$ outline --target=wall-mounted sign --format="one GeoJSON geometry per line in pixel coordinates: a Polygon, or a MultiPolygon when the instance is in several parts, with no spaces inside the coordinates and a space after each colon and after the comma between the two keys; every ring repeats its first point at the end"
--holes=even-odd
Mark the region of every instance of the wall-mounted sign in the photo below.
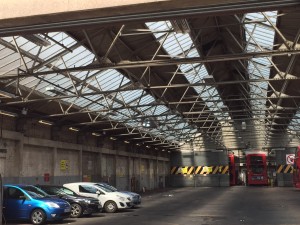
{"type": "Polygon", "coordinates": [[[145,168],[143,164],[141,164],[140,167],[140,172],[143,173],[145,172],[145,168]]]}
{"type": "Polygon", "coordinates": [[[286,164],[288,165],[292,164],[293,166],[294,162],[295,154],[286,154],[286,164]]]}
{"type": "Polygon", "coordinates": [[[60,160],[60,169],[61,171],[65,171],[69,169],[69,160],[60,160]]]}

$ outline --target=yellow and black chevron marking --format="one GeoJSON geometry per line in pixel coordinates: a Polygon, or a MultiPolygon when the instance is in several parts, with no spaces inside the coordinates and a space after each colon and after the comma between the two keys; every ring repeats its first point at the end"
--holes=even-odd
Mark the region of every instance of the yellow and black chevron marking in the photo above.
{"type": "Polygon", "coordinates": [[[195,174],[201,174],[199,175],[208,174],[228,174],[229,168],[229,166],[199,166],[195,168],[195,174]]]}
{"type": "Polygon", "coordinates": [[[277,168],[277,173],[293,173],[293,166],[291,165],[278,165],[277,168]]]}
{"type": "Polygon", "coordinates": [[[187,175],[196,174],[200,175],[211,174],[228,174],[229,170],[229,166],[225,165],[227,166],[195,166],[197,167],[189,166],[181,166],[183,167],[176,166],[171,168],[171,174],[176,175],[187,175]]]}
{"type": "Polygon", "coordinates": [[[181,166],[183,167],[178,166],[176,167],[172,167],[171,170],[171,174],[180,175],[189,175],[194,173],[194,167],[192,166],[181,166]]]}
{"type": "Polygon", "coordinates": [[[229,166],[227,165],[225,166],[219,166],[219,173],[222,174],[228,174],[229,172],[229,166]]]}

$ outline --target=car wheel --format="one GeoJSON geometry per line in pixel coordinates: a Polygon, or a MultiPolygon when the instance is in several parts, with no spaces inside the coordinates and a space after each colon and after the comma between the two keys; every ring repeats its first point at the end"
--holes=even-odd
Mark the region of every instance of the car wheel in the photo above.
{"type": "Polygon", "coordinates": [[[106,201],[104,208],[107,213],[112,213],[116,212],[117,208],[117,204],[113,201],[108,201],[107,203],[106,201]]]}
{"type": "Polygon", "coordinates": [[[31,220],[32,224],[39,225],[43,224],[46,220],[46,215],[44,211],[40,209],[35,209],[31,214],[31,220]]]}
{"type": "Polygon", "coordinates": [[[74,203],[72,204],[71,205],[71,215],[69,215],[73,218],[76,218],[81,217],[83,211],[81,205],[77,204],[78,203],[74,203]]]}

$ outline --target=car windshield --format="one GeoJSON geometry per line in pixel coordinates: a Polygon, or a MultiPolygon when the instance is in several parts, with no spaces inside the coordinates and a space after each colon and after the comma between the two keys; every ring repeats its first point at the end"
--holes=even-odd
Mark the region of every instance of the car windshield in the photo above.
{"type": "Polygon", "coordinates": [[[115,192],[116,190],[111,189],[107,187],[103,186],[99,184],[94,184],[99,187],[104,191],[107,192],[115,192]]]}
{"type": "Polygon", "coordinates": [[[26,186],[22,188],[24,189],[23,190],[33,198],[44,198],[50,196],[47,193],[36,187],[32,186],[26,186]]]}
{"type": "Polygon", "coordinates": [[[106,183],[97,183],[98,186],[103,187],[109,189],[113,191],[118,191],[117,188],[114,187],[106,183]]]}
{"type": "Polygon", "coordinates": [[[46,192],[51,195],[69,195],[76,196],[76,193],[69,189],[62,187],[42,187],[42,189],[46,192]]]}
{"type": "Polygon", "coordinates": [[[58,187],[58,192],[61,194],[65,194],[75,196],[77,196],[77,194],[71,190],[67,188],[63,187],[59,188],[58,187]]]}

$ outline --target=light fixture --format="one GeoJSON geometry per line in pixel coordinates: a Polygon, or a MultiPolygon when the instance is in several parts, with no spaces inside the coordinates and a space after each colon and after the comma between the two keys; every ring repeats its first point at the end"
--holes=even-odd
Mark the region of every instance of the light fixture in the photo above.
{"type": "Polygon", "coordinates": [[[154,118],[148,117],[150,118],[146,118],[142,120],[142,126],[145,128],[156,128],[157,126],[155,122],[154,118]]]}
{"type": "Polygon", "coordinates": [[[38,122],[42,124],[49,125],[49,126],[53,125],[53,122],[51,122],[43,120],[39,120],[38,122]]]}
{"type": "Polygon", "coordinates": [[[287,149],[283,148],[273,148],[270,150],[275,151],[285,151],[287,149]]]}
{"type": "Polygon", "coordinates": [[[149,144],[148,146],[147,144],[146,148],[150,148],[149,144]]]}
{"type": "Polygon", "coordinates": [[[26,115],[27,115],[28,111],[28,109],[26,108],[22,108],[21,113],[21,114],[26,115]]]}
{"type": "Polygon", "coordinates": [[[47,87],[46,86],[45,90],[53,93],[57,95],[67,95],[65,92],[55,87],[51,86],[47,87]]]}
{"type": "Polygon", "coordinates": [[[17,97],[13,94],[9,93],[5,91],[0,90],[0,97],[10,98],[14,98],[17,97]]]}
{"type": "Polygon", "coordinates": [[[223,149],[214,149],[216,150],[211,150],[211,152],[223,152],[223,149]]]}
{"type": "Polygon", "coordinates": [[[18,115],[15,113],[8,112],[6,111],[0,110],[0,114],[7,116],[13,117],[17,117],[18,115]]]}
{"type": "Polygon", "coordinates": [[[246,130],[246,122],[244,120],[242,123],[242,130],[246,130]]]}
{"type": "Polygon", "coordinates": [[[92,135],[95,136],[101,136],[101,134],[93,132],[92,135]]]}
{"type": "Polygon", "coordinates": [[[195,137],[199,137],[203,134],[201,133],[197,133],[193,136],[195,137]]]}
{"type": "Polygon", "coordinates": [[[80,130],[78,129],[73,127],[69,127],[69,130],[77,132],[80,130]]]}

